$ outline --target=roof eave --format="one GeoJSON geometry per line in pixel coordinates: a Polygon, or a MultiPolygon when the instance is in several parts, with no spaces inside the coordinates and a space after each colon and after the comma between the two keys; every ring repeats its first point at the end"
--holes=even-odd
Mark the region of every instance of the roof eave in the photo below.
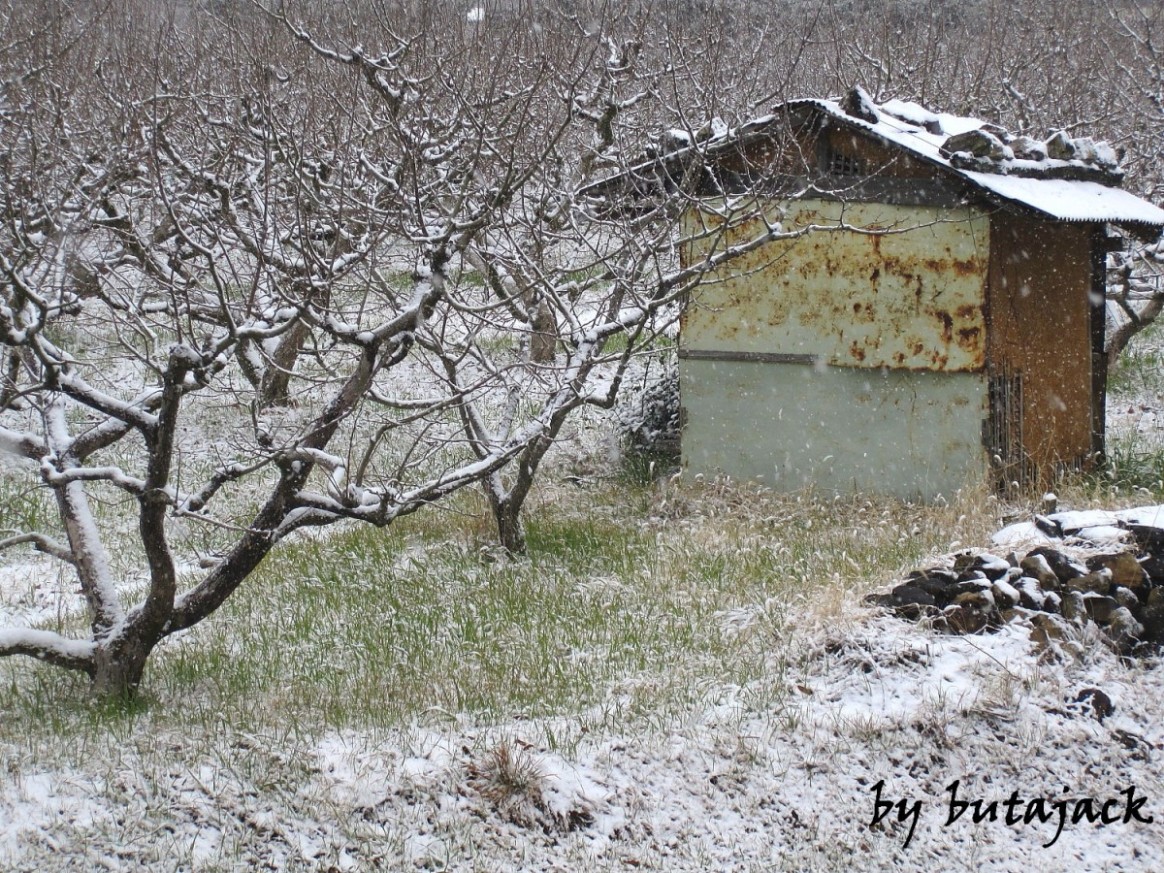
{"type": "MultiPolygon", "coordinates": [[[[889,149],[897,149],[953,178],[961,181],[968,191],[985,201],[1057,222],[1112,225],[1125,229],[1141,240],[1152,240],[1159,236],[1164,229],[1164,221],[1154,222],[1136,219],[1105,217],[1083,218],[1063,217],[1017,199],[1010,198],[989,189],[959,169],[946,162],[883,135],[867,122],[835,111],[832,106],[824,101],[809,98],[790,101],[776,108],[776,113],[785,107],[812,107],[824,118],[837,123],[847,130],[866,136],[889,149]]],[[[1105,186],[1119,191],[1126,190],[1116,186],[1105,186]]]]}

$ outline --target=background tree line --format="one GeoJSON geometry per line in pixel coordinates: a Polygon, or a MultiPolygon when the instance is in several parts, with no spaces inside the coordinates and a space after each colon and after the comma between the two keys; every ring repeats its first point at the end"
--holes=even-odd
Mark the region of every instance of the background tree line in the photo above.
{"type": "MultiPolygon", "coordinates": [[[[0,655],[24,654],[89,674],[100,695],[132,694],[157,643],[213,614],[278,542],[296,530],[350,520],[385,526],[469,486],[483,489],[505,549],[523,550],[522,508],[546,454],[571,415],[584,405],[610,406],[634,357],[673,325],[683,297],[708,269],[784,234],[778,224],[692,264],[679,264],[679,217],[691,201],[694,179],[680,179],[623,208],[586,194],[587,187],[680,140],[698,152],[710,131],[753,117],[784,98],[838,94],[859,82],[877,99],[906,98],[1041,136],[1051,127],[1103,136],[1124,149],[1130,187],[1151,197],[1164,194],[1164,85],[1158,9],[1111,3],[1080,4],[1068,19],[1051,4],[896,2],[458,2],[333,2],[0,0],[0,447],[7,461],[51,492],[54,515],[0,531],[0,548],[32,547],[71,566],[89,608],[88,632],[0,629],[0,655]],[[219,431],[190,424],[227,421],[219,431]]],[[[1129,267],[1124,299],[1143,322],[1160,292],[1129,267]]],[[[727,199],[718,225],[691,232],[715,236],[762,212],[747,198],[727,199]]]]}

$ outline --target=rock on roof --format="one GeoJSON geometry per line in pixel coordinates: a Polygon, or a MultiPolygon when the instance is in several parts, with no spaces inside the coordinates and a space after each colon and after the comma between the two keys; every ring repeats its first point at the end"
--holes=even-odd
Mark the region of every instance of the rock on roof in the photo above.
{"type": "Polygon", "coordinates": [[[992,198],[1019,204],[1059,221],[1104,222],[1164,227],[1164,210],[1118,187],[1123,177],[1115,151],[1106,143],[1084,137],[1072,138],[1062,131],[1054,132],[1044,143],[1026,136],[1015,136],[999,127],[977,119],[929,111],[916,103],[894,100],[877,105],[858,87],[841,101],[809,99],[791,101],[776,108],[777,115],[796,108],[811,107],[846,126],[860,129],[965,179],[992,198]]]}

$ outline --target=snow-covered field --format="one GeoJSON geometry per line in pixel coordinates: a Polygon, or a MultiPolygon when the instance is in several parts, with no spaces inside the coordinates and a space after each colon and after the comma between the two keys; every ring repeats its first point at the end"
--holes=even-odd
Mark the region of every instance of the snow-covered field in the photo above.
{"type": "MultiPolygon", "coordinates": [[[[674,678],[648,668],[615,676],[587,708],[490,720],[434,704],[401,725],[323,730],[298,719],[291,704],[275,695],[253,701],[265,710],[260,733],[216,716],[198,696],[152,703],[181,711],[85,716],[84,703],[58,716],[51,707],[84,693],[78,683],[51,698],[42,725],[19,733],[0,723],[0,870],[457,870],[461,871],[712,870],[1164,870],[1164,674],[1154,661],[1127,663],[1086,631],[1068,645],[1040,650],[1022,620],[989,635],[942,636],[865,608],[856,592],[883,587],[901,567],[887,566],[881,578],[849,579],[821,609],[802,603],[777,639],[766,622],[767,602],[745,603],[715,613],[716,635],[752,643],[739,649],[757,662],[725,679],[694,673],[689,688],[656,711],[635,705],[645,692],[674,678]],[[1103,719],[1094,702],[1106,695],[1115,709],[1103,719]]],[[[49,563],[6,556],[0,571],[0,624],[52,624],[80,605],[70,580],[49,563]]],[[[27,663],[0,664],[0,720],[22,724],[10,699],[30,681],[27,663]]],[[[1142,396],[1113,406],[1112,430],[1146,429],[1157,398],[1142,396]]],[[[715,519],[670,530],[666,517],[652,520],[660,544],[716,537],[715,519]]],[[[600,577],[578,585],[590,598],[623,583],[600,577]]],[[[988,546],[982,542],[946,542],[948,549],[988,546]]],[[[594,652],[562,652],[562,659],[594,657],[594,652]]],[[[774,519],[772,538],[793,519],[774,519]]]]}
{"type": "Polygon", "coordinates": [[[453,717],[447,724],[386,731],[349,731],[313,736],[247,736],[222,723],[196,741],[136,724],[130,735],[93,739],[93,757],[78,763],[31,758],[14,742],[6,743],[0,857],[6,870],[86,869],[465,870],[832,870],[837,869],[1154,870],[1164,863],[1162,826],[1129,816],[1128,790],[1144,819],[1164,816],[1162,671],[1123,664],[1096,642],[1083,658],[1040,661],[1022,624],[982,637],[936,637],[888,617],[876,617],[835,635],[823,630],[807,635],[797,656],[795,692],[774,706],[757,705],[745,687],[702,688],[700,705],[640,731],[578,733],[574,716],[553,725],[525,722],[478,728],[453,717]],[[998,801],[997,813],[973,822],[973,808],[951,822],[952,784],[958,801],[998,801]],[[1072,703],[1088,687],[1108,694],[1116,710],[1100,723],[1089,703],[1072,703]],[[1072,819],[1083,797],[1113,822],[1102,826],[1072,819]],[[539,741],[549,727],[574,738],[567,750],[549,751],[539,741]],[[896,804],[881,825],[870,828],[879,800],[896,804]],[[1009,826],[1004,804],[1014,791],[1020,799],[1009,826]],[[1049,821],[1027,815],[1038,798],[1049,821]],[[1070,800],[1062,830],[1055,802],[1070,800]]]}

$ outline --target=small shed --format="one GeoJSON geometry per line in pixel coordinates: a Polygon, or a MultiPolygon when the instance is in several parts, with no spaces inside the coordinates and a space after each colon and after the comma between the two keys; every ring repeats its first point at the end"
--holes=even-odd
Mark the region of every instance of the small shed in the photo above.
{"type": "Polygon", "coordinates": [[[1045,141],[1013,136],[998,127],[895,100],[877,106],[858,88],[842,100],[808,99],[785,103],[768,115],[695,146],[687,145],[639,170],[637,185],[674,179],[683,155],[698,152],[703,180],[685,220],[683,260],[694,264],[716,248],[737,244],[776,224],[786,234],[714,270],[691,295],[682,316],[679,341],[683,465],[692,472],[761,480],[778,489],[858,490],[929,499],[981,481],[1045,483],[1060,469],[1088,464],[1104,450],[1105,401],[1104,312],[1106,255],[1126,234],[1153,239],[1164,226],[1164,211],[1121,189],[1117,155],[1107,144],[1057,133],[1045,141]],[[736,225],[725,217],[742,198],[750,198],[754,217],[736,225]]]}

